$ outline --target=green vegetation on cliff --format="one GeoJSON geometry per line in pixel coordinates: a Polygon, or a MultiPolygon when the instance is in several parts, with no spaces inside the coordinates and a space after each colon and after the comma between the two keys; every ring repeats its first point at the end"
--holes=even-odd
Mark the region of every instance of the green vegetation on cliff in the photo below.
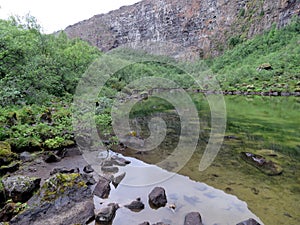
{"type": "Polygon", "coordinates": [[[300,19],[295,17],[291,24],[282,29],[278,30],[274,25],[271,30],[270,30],[249,40],[244,41],[236,40],[238,37],[233,38],[228,40],[231,49],[227,50],[223,55],[217,58],[213,59],[211,63],[213,72],[216,73],[219,81],[223,90],[239,91],[255,91],[259,92],[263,91],[300,92],[300,63],[300,19]]]}

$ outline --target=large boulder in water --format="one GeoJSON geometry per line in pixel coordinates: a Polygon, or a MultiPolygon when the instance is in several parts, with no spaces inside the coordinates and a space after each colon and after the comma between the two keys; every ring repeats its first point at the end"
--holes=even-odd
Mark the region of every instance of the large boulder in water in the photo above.
{"type": "Polygon", "coordinates": [[[160,187],[155,187],[150,193],[148,197],[149,197],[149,200],[150,206],[157,208],[162,207],[166,205],[167,201],[165,190],[164,188],[160,187]]]}
{"type": "Polygon", "coordinates": [[[63,174],[57,173],[45,181],[45,182],[36,195],[32,197],[28,203],[28,209],[19,214],[10,221],[11,225],[31,224],[32,225],[57,224],[61,225],[80,224],[86,224],[90,219],[94,217],[94,207],[92,191],[85,183],[85,182],[79,173],[63,174]]]}

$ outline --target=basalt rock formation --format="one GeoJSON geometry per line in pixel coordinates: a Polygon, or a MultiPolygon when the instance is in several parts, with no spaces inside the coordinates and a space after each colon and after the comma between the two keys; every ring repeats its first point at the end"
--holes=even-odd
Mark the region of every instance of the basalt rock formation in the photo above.
{"type": "Polygon", "coordinates": [[[226,46],[237,43],[241,40],[253,37],[253,36],[271,28],[274,23],[279,28],[286,26],[291,21],[292,17],[300,15],[300,0],[187,0],[144,0],[130,6],[125,6],[105,14],[96,15],[89,19],[67,27],[65,31],[70,38],[80,38],[87,41],[101,50],[105,52],[123,45],[137,46],[142,45],[147,45],[151,51],[150,43],[167,43],[168,48],[163,48],[159,47],[162,54],[177,56],[184,55],[192,57],[197,57],[214,56],[220,54],[226,46]],[[176,47],[171,47],[169,45],[180,46],[180,48],[176,47]]]}

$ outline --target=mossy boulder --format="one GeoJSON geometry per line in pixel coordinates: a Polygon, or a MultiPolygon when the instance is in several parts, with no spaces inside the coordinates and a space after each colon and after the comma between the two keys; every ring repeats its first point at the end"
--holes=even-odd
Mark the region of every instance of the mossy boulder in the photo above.
{"type": "Polygon", "coordinates": [[[90,219],[94,217],[94,207],[92,191],[87,185],[81,174],[77,173],[64,174],[62,173],[58,173],[48,178],[36,194],[28,202],[28,209],[19,214],[10,221],[10,225],[25,224],[39,225],[50,224],[58,224],[62,225],[77,224],[86,224],[90,219]]]}
{"type": "Polygon", "coordinates": [[[6,165],[10,164],[13,160],[17,159],[17,155],[11,151],[11,147],[9,143],[7,142],[0,141],[0,165],[6,165]]]}
{"type": "Polygon", "coordinates": [[[3,186],[5,193],[7,199],[12,199],[14,203],[15,202],[25,202],[29,200],[32,196],[35,191],[40,187],[40,183],[41,179],[40,178],[17,175],[18,176],[12,176],[3,178],[2,181],[3,186]]]}

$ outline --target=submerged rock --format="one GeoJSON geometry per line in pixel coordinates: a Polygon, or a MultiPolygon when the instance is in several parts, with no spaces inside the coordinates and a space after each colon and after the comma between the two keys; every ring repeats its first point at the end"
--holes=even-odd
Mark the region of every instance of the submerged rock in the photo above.
{"type": "Polygon", "coordinates": [[[29,208],[24,211],[13,218],[10,222],[11,225],[31,224],[32,225],[57,224],[63,225],[76,224],[86,224],[90,219],[94,217],[94,209],[93,196],[90,188],[85,183],[80,174],[76,173],[68,174],[63,174],[59,173],[54,175],[47,180],[45,182],[36,195],[31,198],[28,202],[29,208]]]}
{"type": "Polygon", "coordinates": [[[108,224],[112,222],[115,216],[116,211],[119,207],[118,204],[113,203],[109,203],[108,206],[101,208],[99,212],[97,214],[95,218],[96,222],[100,223],[101,224],[108,224]]]}
{"type": "Polygon", "coordinates": [[[35,190],[36,191],[40,186],[40,184],[41,178],[23,176],[19,175],[15,176],[7,177],[3,179],[2,180],[2,181],[5,193],[7,199],[11,199],[15,202],[25,202],[31,198],[35,190]]]}
{"type": "Polygon", "coordinates": [[[184,225],[203,225],[201,216],[199,212],[190,212],[192,213],[188,213],[185,217],[184,225]]]}
{"type": "Polygon", "coordinates": [[[247,220],[239,223],[236,225],[260,225],[260,223],[259,223],[255,220],[251,218],[247,220]]]}
{"type": "Polygon", "coordinates": [[[281,167],[277,164],[274,162],[270,160],[268,160],[264,157],[260,155],[257,155],[253,153],[247,152],[241,152],[241,158],[251,165],[254,166],[260,170],[264,173],[268,175],[280,175],[283,171],[282,167],[281,167]]]}
{"type": "Polygon", "coordinates": [[[162,207],[166,205],[167,201],[167,200],[164,188],[160,187],[156,187],[150,192],[149,196],[148,194],[150,206],[152,206],[156,208],[162,207]]]}
{"type": "Polygon", "coordinates": [[[107,198],[109,196],[111,188],[110,187],[110,180],[107,179],[101,176],[100,176],[99,180],[94,190],[94,194],[99,197],[102,198],[107,198]]]}
{"type": "Polygon", "coordinates": [[[145,206],[143,202],[142,203],[140,198],[137,198],[137,199],[131,202],[131,203],[124,206],[125,207],[133,211],[139,212],[139,211],[143,210],[145,206]]]}

